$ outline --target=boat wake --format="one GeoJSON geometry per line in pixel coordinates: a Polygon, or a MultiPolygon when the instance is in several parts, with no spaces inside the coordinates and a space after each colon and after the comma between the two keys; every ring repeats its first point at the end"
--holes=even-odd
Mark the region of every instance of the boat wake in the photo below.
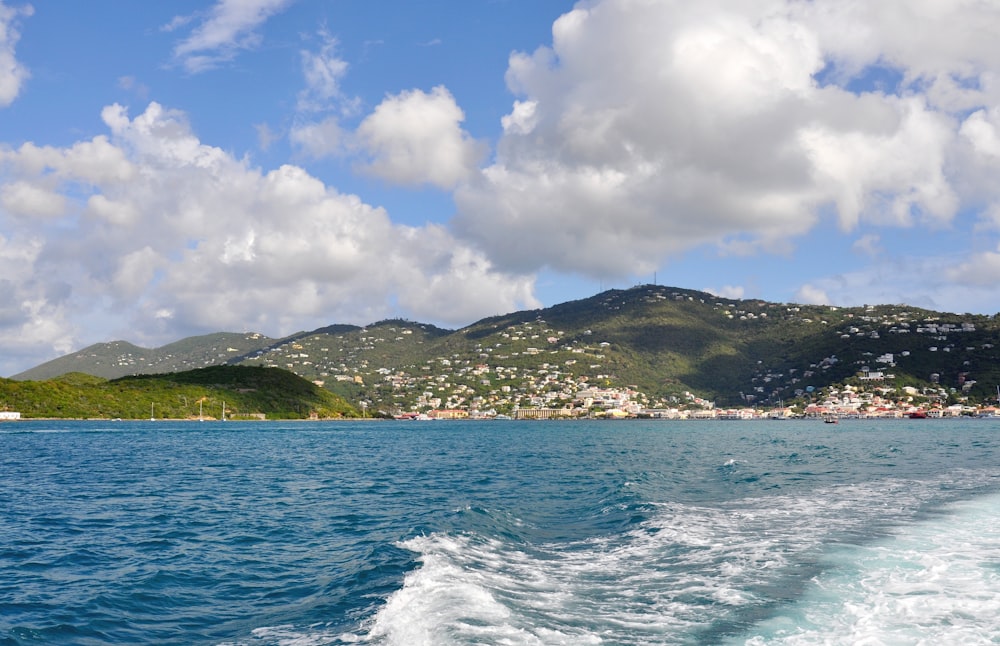
{"type": "Polygon", "coordinates": [[[919,639],[970,634],[997,635],[1000,619],[1000,531],[995,520],[1000,497],[988,497],[947,507],[945,515],[922,521],[923,507],[935,503],[942,483],[896,482],[832,488],[809,496],[743,500],[721,508],[661,503],[650,517],[624,533],[574,542],[533,545],[469,533],[437,533],[406,540],[400,545],[416,554],[420,564],[361,630],[341,639],[382,645],[515,644],[544,646],[557,644],[806,643],[861,643],[871,636],[895,636],[897,626],[908,626],[905,636],[919,639]],[[949,548],[949,528],[957,522],[964,523],[963,549],[949,548]],[[914,549],[924,543],[936,546],[930,552],[914,549]],[[918,612],[929,619],[915,623],[918,612]]]}

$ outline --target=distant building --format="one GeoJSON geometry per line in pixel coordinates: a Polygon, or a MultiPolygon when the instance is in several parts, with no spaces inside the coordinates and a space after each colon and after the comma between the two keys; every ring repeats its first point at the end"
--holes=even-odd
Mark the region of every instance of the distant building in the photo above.
{"type": "Polygon", "coordinates": [[[428,416],[434,419],[465,419],[469,417],[469,411],[460,409],[436,409],[429,412],[428,416]]]}
{"type": "Polygon", "coordinates": [[[514,412],[514,417],[519,420],[528,419],[551,419],[556,412],[556,409],[546,408],[520,408],[514,412]]]}

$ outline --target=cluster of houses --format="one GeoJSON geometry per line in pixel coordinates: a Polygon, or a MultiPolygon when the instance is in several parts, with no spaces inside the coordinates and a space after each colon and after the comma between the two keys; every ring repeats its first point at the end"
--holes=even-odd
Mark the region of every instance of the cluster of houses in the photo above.
{"type": "MultiPolygon", "coordinates": [[[[435,409],[419,414],[424,419],[468,419],[505,418],[538,420],[591,418],[598,419],[729,420],[844,419],[892,419],[917,418],[1000,417],[1000,407],[992,405],[946,404],[943,396],[928,404],[923,396],[924,404],[913,404],[914,397],[927,394],[908,387],[903,389],[908,395],[902,399],[889,398],[846,385],[842,390],[830,389],[825,396],[804,406],[750,407],[723,408],[687,392],[684,406],[651,408],[641,404],[641,394],[631,389],[601,389],[599,398],[592,398],[593,391],[580,391],[581,397],[566,405],[558,408],[539,406],[516,408],[511,416],[497,414],[496,410],[475,408],[435,409]]],[[[400,418],[415,418],[418,413],[407,413],[400,418]]]]}
{"type": "MultiPolygon", "coordinates": [[[[912,360],[909,355],[927,352],[978,352],[968,335],[976,331],[976,325],[968,322],[943,322],[900,307],[867,307],[859,313],[750,301],[707,300],[694,294],[651,289],[644,300],[693,301],[717,311],[718,315],[750,325],[778,320],[798,325],[830,326],[842,339],[898,338],[900,348],[845,358],[831,355],[797,367],[777,367],[762,361],[743,395],[743,408],[722,409],[690,393],[654,400],[634,386],[615,387],[613,356],[608,341],[589,331],[574,332],[571,338],[541,318],[500,325],[460,352],[407,363],[408,349],[427,340],[419,324],[387,322],[360,329],[358,333],[329,333],[258,351],[256,362],[289,369],[325,387],[345,382],[371,411],[445,418],[487,417],[498,413],[520,418],[597,417],[650,417],[676,419],[734,419],[781,418],[795,415],[906,416],[914,406],[889,399],[842,403],[820,401],[821,395],[810,383],[829,383],[830,372],[844,373],[845,364],[878,395],[880,385],[893,380],[898,363],[912,360]],[[812,400],[807,410],[780,407],[763,412],[762,403],[781,400],[812,400]]],[[[629,307],[628,293],[609,294],[599,305],[613,313],[629,307]]],[[[936,405],[929,416],[953,414],[956,409],[936,405]]],[[[976,381],[963,376],[959,388],[967,391],[976,381]]],[[[959,414],[970,414],[967,406],[959,414]]]]}

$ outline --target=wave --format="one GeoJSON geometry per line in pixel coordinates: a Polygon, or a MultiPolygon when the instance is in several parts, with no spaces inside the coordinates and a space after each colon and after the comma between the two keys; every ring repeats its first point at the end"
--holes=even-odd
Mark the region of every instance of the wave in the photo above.
{"type": "Polygon", "coordinates": [[[901,621],[924,602],[939,609],[926,632],[932,636],[967,611],[970,630],[982,629],[980,613],[1000,618],[1000,551],[995,520],[988,533],[981,525],[1000,501],[991,497],[973,500],[932,521],[925,520],[929,509],[958,495],[981,495],[981,472],[929,482],[891,481],[828,488],[805,495],[744,499],[716,507],[671,503],[658,504],[649,516],[620,533],[576,541],[534,543],[524,531],[516,537],[476,531],[437,533],[409,538],[399,545],[415,554],[420,566],[406,574],[403,584],[358,631],[340,636],[338,642],[361,642],[381,645],[522,644],[526,646],[564,644],[801,643],[864,643],[866,618],[850,614],[871,606],[869,619],[890,626],[896,612],[901,621]],[[955,560],[972,572],[967,592],[985,584],[985,595],[949,612],[947,585],[930,597],[906,577],[906,569],[924,569],[918,579],[955,560]],[[952,514],[967,515],[966,556],[947,550],[952,514]],[[835,637],[852,617],[856,620],[855,641],[835,637]],[[975,554],[986,554],[992,566],[973,564],[975,554]],[[831,618],[825,622],[814,619],[815,613],[831,618]],[[920,543],[937,546],[921,552],[920,543]]]}
{"type": "Polygon", "coordinates": [[[826,556],[827,569],[817,577],[800,601],[763,623],[738,642],[753,646],[815,644],[995,644],[1000,642],[1000,494],[953,503],[939,517],[899,528],[890,536],[870,544],[840,547],[826,556]]]}

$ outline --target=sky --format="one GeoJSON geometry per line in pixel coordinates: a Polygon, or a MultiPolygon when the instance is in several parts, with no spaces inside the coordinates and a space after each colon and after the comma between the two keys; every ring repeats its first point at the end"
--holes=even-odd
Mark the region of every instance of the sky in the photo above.
{"type": "Polygon", "coordinates": [[[944,311],[995,314],[1000,308],[1000,2],[973,0],[464,0],[194,0],[135,2],[124,0],[0,0],[0,375],[10,375],[91,344],[122,339],[150,348],[210,331],[259,332],[274,337],[337,323],[365,324],[396,317],[457,329],[487,316],[552,305],[612,289],[650,283],[708,291],[721,297],[832,305],[905,304],[944,311]]]}

